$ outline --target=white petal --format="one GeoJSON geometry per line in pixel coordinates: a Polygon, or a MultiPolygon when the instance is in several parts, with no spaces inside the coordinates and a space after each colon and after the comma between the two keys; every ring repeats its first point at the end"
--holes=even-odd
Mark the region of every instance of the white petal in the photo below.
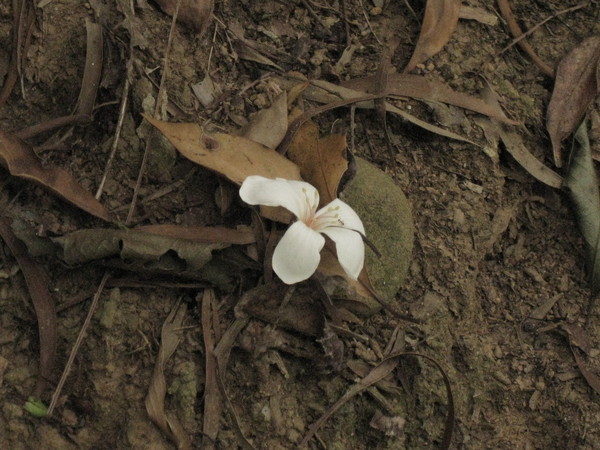
{"type": "Polygon", "coordinates": [[[364,243],[360,234],[353,230],[340,227],[327,227],[321,231],[335,242],[338,259],[342,267],[350,278],[357,279],[363,267],[365,254],[364,243]]]}
{"type": "Polygon", "coordinates": [[[362,221],[354,210],[346,203],[338,199],[335,199],[327,205],[322,208],[316,213],[315,220],[320,226],[315,227],[316,232],[317,231],[323,232],[327,227],[331,226],[342,227],[359,231],[363,234],[365,234],[365,230],[362,221]],[[322,218],[325,220],[320,220],[322,218]]]}
{"type": "Polygon", "coordinates": [[[291,284],[296,283],[304,280],[310,277],[316,270],[320,261],[320,252],[324,245],[325,241],[324,237],[307,226],[302,221],[298,221],[291,225],[279,242],[273,254],[272,266],[274,271],[284,283],[291,284]]]}
{"type": "Polygon", "coordinates": [[[283,178],[271,179],[260,176],[249,176],[244,181],[240,189],[240,196],[244,202],[252,205],[279,206],[286,208],[302,221],[308,220],[316,208],[319,202],[319,195],[317,190],[313,186],[308,183],[300,181],[281,179],[283,178]]]}

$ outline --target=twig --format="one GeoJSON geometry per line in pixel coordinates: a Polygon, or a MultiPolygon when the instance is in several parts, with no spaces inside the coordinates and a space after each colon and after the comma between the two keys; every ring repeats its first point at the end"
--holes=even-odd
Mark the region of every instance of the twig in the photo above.
{"type": "Polygon", "coordinates": [[[343,19],[345,27],[346,45],[346,47],[350,47],[351,43],[350,29],[348,20],[347,15],[346,0],[341,0],[341,7],[343,19]]]}
{"type": "MultiPolygon", "coordinates": [[[[163,67],[163,71],[158,92],[153,116],[157,118],[162,106],[162,98],[164,94],[165,84],[168,72],[168,62],[176,24],[178,14],[182,0],[178,0],[172,18],[171,26],[164,58],[163,67]]],[[[143,177],[145,173],[149,151],[149,142],[147,141],[144,152],[132,198],[130,207],[125,224],[129,225],[132,221],[136,206],[143,177]]]]}
{"type": "Polygon", "coordinates": [[[536,30],[549,21],[561,15],[581,9],[589,5],[589,1],[557,12],[556,12],[534,26],[524,33],[514,39],[505,47],[496,54],[497,57],[525,38],[532,34],[536,30]]]}
{"type": "Polygon", "coordinates": [[[363,3],[362,0],[359,0],[359,2],[363,11],[363,14],[369,29],[375,38],[379,45],[383,45],[382,43],[374,31],[372,27],[368,17],[368,13],[367,13],[363,3]]]}
{"type": "Polygon", "coordinates": [[[61,392],[82,342],[90,323],[94,313],[96,311],[100,297],[104,289],[104,287],[110,275],[108,271],[106,271],[103,276],[91,304],[87,315],[72,349],[59,382],[53,395],[47,411],[47,417],[50,417],[56,405],[61,392]]]}
{"type": "Polygon", "coordinates": [[[96,199],[100,199],[110,169],[114,160],[118,146],[128,100],[129,90],[130,87],[129,76],[131,72],[131,63],[128,61],[127,77],[126,75],[119,111],[119,115],[116,127],[114,138],[112,145],[111,152],[105,166],[101,181],[96,192],[95,197],[96,199]]]}
{"type": "Polygon", "coordinates": [[[37,135],[50,130],[68,125],[72,125],[90,122],[91,118],[88,114],[79,114],[75,115],[63,116],[22,129],[14,133],[14,135],[23,140],[29,139],[37,135]]]}
{"type": "MultiPolygon", "coordinates": [[[[521,37],[523,33],[513,14],[508,0],[496,0],[501,13],[507,24],[512,35],[516,38],[521,37]]],[[[554,69],[539,57],[529,43],[523,40],[517,42],[521,48],[530,58],[535,65],[545,74],[554,79],[554,69]]]]}

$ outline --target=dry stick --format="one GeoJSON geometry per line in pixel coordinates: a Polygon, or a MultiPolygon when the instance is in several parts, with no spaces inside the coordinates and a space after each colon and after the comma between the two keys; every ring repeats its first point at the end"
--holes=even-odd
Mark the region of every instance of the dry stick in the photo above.
{"type": "Polygon", "coordinates": [[[99,200],[102,194],[105,183],[110,169],[114,160],[118,146],[128,100],[130,84],[129,79],[131,63],[129,62],[122,95],[119,111],[119,115],[114,138],[111,149],[111,152],[105,166],[101,181],[94,197],[99,200]]]}
{"type": "MultiPolygon", "coordinates": [[[[517,38],[524,34],[517,22],[513,14],[508,0],[497,0],[498,6],[503,17],[506,21],[512,35],[517,38]]],[[[521,39],[518,44],[522,49],[529,56],[532,61],[542,72],[550,77],[554,78],[554,69],[539,57],[529,43],[521,39]]]]}
{"type": "Polygon", "coordinates": [[[23,140],[29,139],[41,133],[49,131],[53,129],[68,125],[72,125],[90,122],[91,120],[91,116],[84,114],[63,116],[22,129],[14,133],[14,135],[23,140]]]}
{"type": "Polygon", "coordinates": [[[341,7],[343,19],[345,27],[346,45],[346,47],[350,47],[351,43],[350,29],[348,20],[347,15],[346,0],[342,0],[341,3],[341,7]]]}
{"type": "MultiPolygon", "coordinates": [[[[168,72],[168,61],[178,14],[182,0],[178,0],[172,18],[171,26],[164,58],[163,67],[163,72],[160,83],[153,116],[157,117],[162,105],[162,97],[164,92],[166,79],[168,72]]],[[[128,225],[131,223],[136,206],[142,181],[146,168],[149,150],[149,144],[147,141],[145,148],[143,157],[140,168],[127,218],[125,224],[128,225]]]]}
{"type": "Polygon", "coordinates": [[[363,11],[363,14],[369,29],[375,38],[379,45],[380,45],[384,46],[375,33],[372,27],[368,17],[368,13],[367,13],[363,3],[362,0],[359,0],[359,2],[363,11]]]}
{"type": "Polygon", "coordinates": [[[587,6],[589,6],[589,2],[586,2],[557,12],[551,15],[531,28],[527,31],[514,39],[504,48],[497,53],[496,56],[500,55],[525,38],[532,34],[536,30],[549,21],[561,15],[581,9],[587,6]]]}
{"type": "Polygon", "coordinates": [[[53,395],[47,411],[47,417],[51,416],[67,378],[74,361],[82,342],[93,315],[97,308],[100,296],[109,277],[110,276],[108,271],[106,271],[97,289],[89,309],[88,313],[73,347],[69,356],[69,358],[66,364],[60,380],[53,395]]]}

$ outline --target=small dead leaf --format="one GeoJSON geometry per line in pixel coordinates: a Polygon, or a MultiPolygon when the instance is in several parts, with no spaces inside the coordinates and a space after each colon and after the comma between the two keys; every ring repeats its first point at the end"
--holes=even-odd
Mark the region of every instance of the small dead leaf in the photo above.
{"type": "Polygon", "coordinates": [[[190,25],[202,34],[205,31],[210,22],[210,18],[214,8],[214,0],[155,0],[156,2],[164,12],[170,16],[174,14],[178,1],[182,1],[181,2],[177,18],[181,22],[190,25]]]}
{"type": "Polygon", "coordinates": [[[287,102],[287,93],[284,91],[275,99],[271,107],[260,111],[252,117],[249,123],[241,130],[240,134],[246,138],[261,144],[270,149],[276,149],[285,136],[288,125],[287,102]]]}
{"type": "Polygon", "coordinates": [[[285,329],[297,332],[307,336],[320,337],[323,333],[325,317],[319,307],[319,303],[312,298],[312,291],[300,283],[290,297],[284,302],[285,292],[291,288],[278,281],[272,282],[252,289],[246,292],[236,307],[236,311],[241,312],[250,316],[285,329]]]}
{"type": "Polygon", "coordinates": [[[111,221],[110,215],[103,205],[96,200],[92,194],[85,190],[73,176],[61,168],[49,167],[43,167],[39,159],[30,146],[13,135],[0,130],[0,165],[6,167],[11,175],[32,181],[42,186],[83,210],[105,221],[111,221]]]}
{"type": "Polygon", "coordinates": [[[557,68],[555,84],[547,113],[547,129],[550,136],[553,150],[554,160],[557,167],[561,167],[563,163],[563,158],[561,150],[561,142],[576,130],[588,108],[600,91],[600,80],[598,80],[598,71],[600,71],[600,36],[592,36],[584,41],[572,50],[562,59],[557,68]]]}
{"type": "Polygon", "coordinates": [[[425,9],[424,16],[420,33],[414,52],[404,72],[408,72],[414,69],[416,65],[423,62],[440,51],[450,39],[457,26],[461,4],[460,0],[428,0],[425,9]]]}
{"type": "Polygon", "coordinates": [[[370,422],[370,426],[375,429],[382,431],[386,436],[393,437],[398,437],[404,435],[404,428],[406,421],[403,417],[399,416],[392,416],[394,417],[384,416],[380,411],[376,411],[373,417],[370,422]]]}
{"type": "Polygon", "coordinates": [[[320,139],[318,126],[313,121],[307,121],[295,135],[288,148],[287,155],[290,160],[298,165],[302,178],[317,188],[320,195],[320,206],[323,206],[336,198],[339,184],[348,167],[348,162],[345,155],[346,147],[346,136],[334,134],[320,139]]]}
{"type": "Polygon", "coordinates": [[[192,91],[200,103],[206,108],[210,106],[213,102],[220,91],[219,87],[215,84],[208,73],[207,73],[202,81],[198,83],[191,85],[192,91]]]}

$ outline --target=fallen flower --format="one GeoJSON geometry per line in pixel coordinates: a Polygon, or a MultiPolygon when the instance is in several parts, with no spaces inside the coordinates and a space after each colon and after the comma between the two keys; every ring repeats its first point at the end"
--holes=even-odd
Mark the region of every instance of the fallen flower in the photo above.
{"type": "Polygon", "coordinates": [[[364,243],[362,237],[365,232],[362,222],[354,210],[341,200],[336,199],[317,211],[319,196],[318,190],[308,183],[280,178],[271,179],[260,176],[249,176],[244,181],[240,189],[240,198],[250,205],[281,206],[293,213],[299,219],[289,227],[274,250],[272,264],[274,272],[287,284],[297,283],[310,277],[318,267],[320,260],[320,252],[325,243],[325,238],[320,234],[325,234],[335,242],[338,259],[342,267],[350,278],[357,279],[363,267],[364,261],[364,243]]]}

